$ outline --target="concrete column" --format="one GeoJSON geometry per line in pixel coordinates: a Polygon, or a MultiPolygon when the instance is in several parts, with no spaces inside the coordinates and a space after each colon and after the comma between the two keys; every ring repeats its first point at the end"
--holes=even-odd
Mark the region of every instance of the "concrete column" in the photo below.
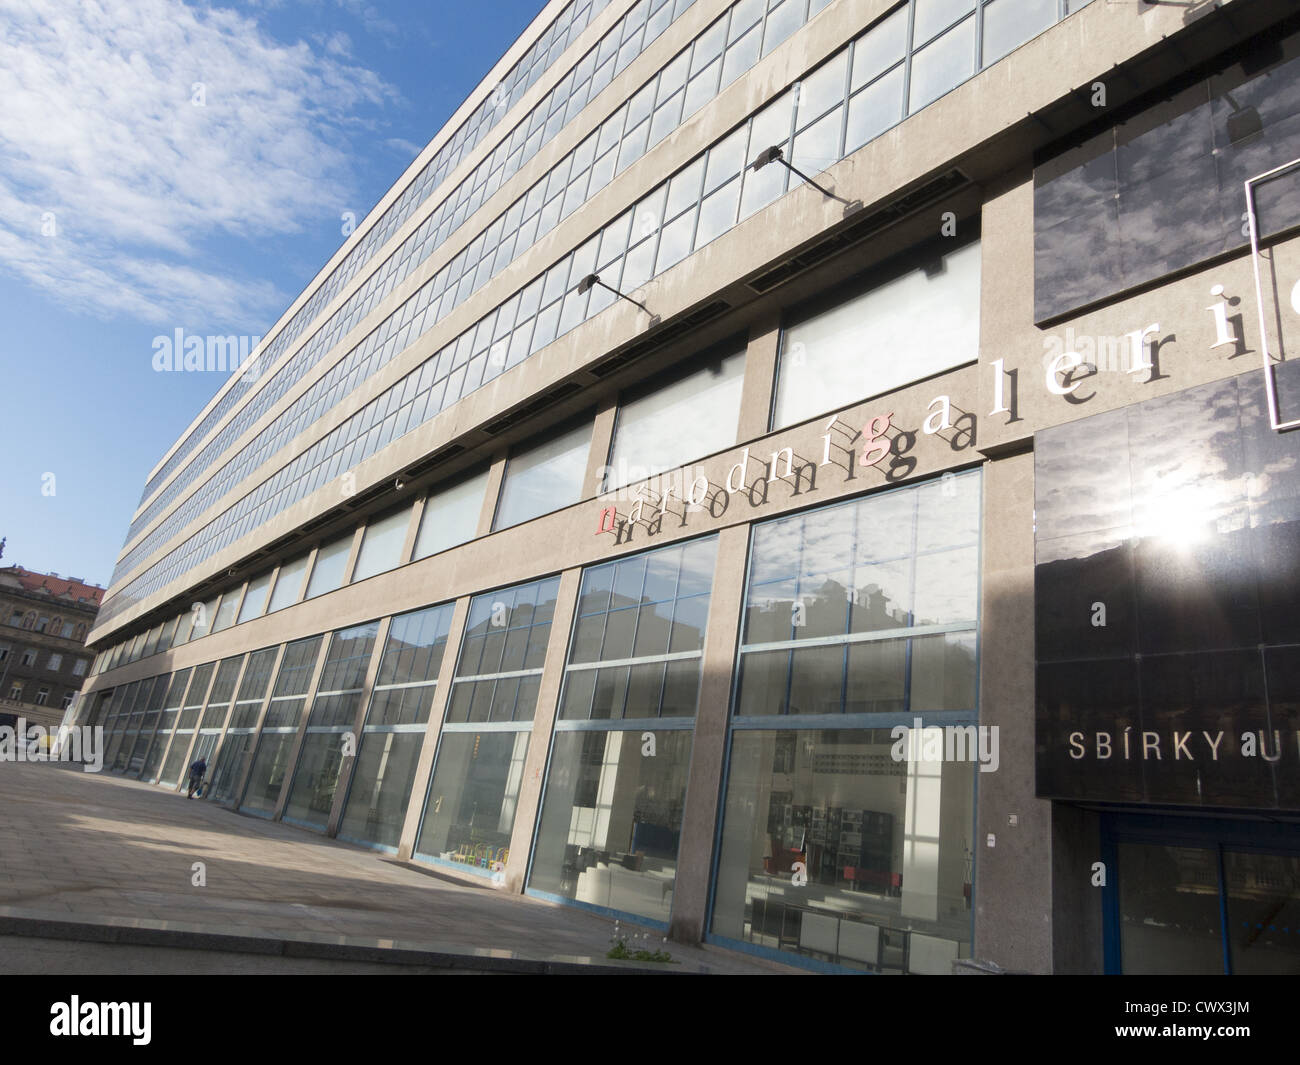
{"type": "Polygon", "coordinates": [[[231,616],[230,628],[238,623],[239,614],[242,609],[243,603],[246,596],[250,581],[245,581],[240,587],[237,597],[237,602],[234,611],[231,616]]]}
{"type": "Polygon", "coordinates": [[[1034,454],[1026,451],[988,462],[984,468],[980,690],[980,725],[998,727],[999,769],[979,775],[974,871],[975,930],[973,956],[1010,969],[1043,973],[1051,972],[1052,920],[1047,900],[1051,898],[1052,828],[1051,803],[1035,798],[1034,545],[1034,454]]]}
{"type": "Polygon", "coordinates": [[[698,943],[704,934],[713,847],[717,824],[722,771],[726,747],[731,684],[740,625],[749,534],[749,526],[735,526],[719,532],[718,548],[701,671],[701,684],[679,850],[669,934],[677,942],[698,943]]]}
{"type": "Polygon", "coordinates": [[[491,534],[499,496],[503,483],[507,458],[504,452],[494,459],[490,468],[486,484],[483,503],[475,538],[482,537],[491,534]]]}
{"type": "MultiPolygon", "coordinates": [[[[1054,921],[1052,927],[1052,972],[1059,974],[1100,974],[1103,970],[1102,944],[1103,938],[1102,887],[1094,886],[1092,864],[1102,860],[1099,816],[1096,812],[1055,802],[1051,811],[1052,837],[1052,892],[1051,905],[1053,914],[1070,915],[1068,920],[1054,921]]],[[[1117,870],[1106,868],[1107,882],[1113,886],[1117,870]]]]}
{"type": "Polygon", "coordinates": [[[311,549],[308,555],[307,562],[302,575],[301,584],[297,596],[292,602],[296,604],[304,599],[319,553],[321,544],[317,543],[311,549]]]}
{"type": "Polygon", "coordinates": [[[341,578],[339,587],[344,587],[351,583],[352,577],[358,558],[361,545],[365,532],[369,525],[370,518],[355,528],[348,558],[341,578]]]}
{"type": "Polygon", "coordinates": [[[421,821],[438,739],[449,699],[459,651],[468,618],[470,597],[466,596],[456,601],[439,670],[425,735],[413,780],[398,847],[398,859],[410,860],[421,821]]]}
{"type": "Polygon", "coordinates": [[[525,760],[524,773],[516,808],[516,815],[511,837],[510,855],[505,872],[505,890],[516,895],[523,891],[534,831],[540,812],[540,802],[546,765],[564,674],[569,638],[576,609],[582,569],[576,567],[565,571],[561,576],[529,744],[525,760]]]}
{"type": "Polygon", "coordinates": [[[745,359],[745,369],[737,439],[741,442],[767,436],[778,362],[780,335],[780,313],[771,311],[755,322],[750,330],[745,359]]]}
{"type": "Polygon", "coordinates": [[[421,495],[414,501],[406,534],[400,556],[400,564],[404,564],[410,561],[415,547],[427,500],[427,495],[421,495]]]}
{"type": "Polygon", "coordinates": [[[581,498],[585,499],[597,496],[603,489],[603,471],[609,459],[618,407],[617,397],[610,397],[605,400],[595,416],[586,472],[584,478],[581,498]]]}

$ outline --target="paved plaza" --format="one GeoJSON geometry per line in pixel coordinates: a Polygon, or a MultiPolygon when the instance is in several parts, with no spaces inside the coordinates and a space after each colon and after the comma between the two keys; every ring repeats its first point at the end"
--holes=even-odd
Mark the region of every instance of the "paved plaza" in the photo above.
{"type": "Polygon", "coordinates": [[[789,973],[785,966],[718,948],[662,944],[658,931],[620,926],[629,947],[666,948],[678,964],[668,966],[606,961],[616,922],[600,915],[434,875],[374,851],[345,844],[294,827],[245,816],[153,786],[65,764],[0,764],[0,972],[249,971],[382,971],[398,961],[412,971],[443,971],[464,967],[503,971],[568,971],[576,965],[714,973],[789,973]],[[206,885],[194,886],[195,863],[202,863],[206,885]]]}

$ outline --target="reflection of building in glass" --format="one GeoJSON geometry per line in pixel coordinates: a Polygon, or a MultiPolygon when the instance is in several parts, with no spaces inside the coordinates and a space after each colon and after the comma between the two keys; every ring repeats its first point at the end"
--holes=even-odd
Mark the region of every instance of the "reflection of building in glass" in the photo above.
{"type": "MultiPolygon", "coordinates": [[[[1300,168],[1259,185],[1257,263],[1242,232],[1246,179],[1300,155],[1300,21],[1283,0],[1145,8],[1080,1],[553,0],[265,341],[265,373],[229,383],[149,476],[91,641],[97,655],[81,711],[107,728],[113,769],[172,787],[199,753],[213,766],[209,800],[436,866],[443,873],[645,924],[669,936],[829,971],[1295,972],[1300,956],[1300,779],[1299,434],[1273,432],[1263,400],[1262,327],[1276,356],[1300,346],[1300,168]],[[896,729],[913,737],[994,736],[977,757],[901,758],[896,729]]],[[[1283,413],[1300,405],[1290,357],[1272,367],[1283,413]]]]}

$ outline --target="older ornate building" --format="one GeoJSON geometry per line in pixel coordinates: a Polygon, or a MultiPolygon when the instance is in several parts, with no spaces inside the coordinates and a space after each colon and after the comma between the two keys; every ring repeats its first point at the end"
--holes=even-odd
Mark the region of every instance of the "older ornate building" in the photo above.
{"type": "Polygon", "coordinates": [[[88,675],[93,656],[85,644],[105,590],[76,578],[33,572],[16,565],[0,569],[0,723],[13,724],[17,717],[47,727],[59,725],[88,675]]]}

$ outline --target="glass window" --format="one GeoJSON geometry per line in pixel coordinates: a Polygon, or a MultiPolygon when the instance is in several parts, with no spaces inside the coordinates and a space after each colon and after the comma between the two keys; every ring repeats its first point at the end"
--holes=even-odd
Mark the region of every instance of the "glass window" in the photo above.
{"type": "Polygon", "coordinates": [[[354,537],[351,531],[329,542],[322,544],[317,553],[306,595],[308,599],[330,592],[341,586],[354,537]]]}
{"type": "MultiPolygon", "coordinates": [[[[452,611],[450,603],[394,617],[391,623],[379,669],[376,684],[377,688],[399,685],[436,681],[446,643],[452,611]]],[[[370,724],[398,724],[396,721],[371,721],[370,724]]]]}
{"type": "Polygon", "coordinates": [[[411,510],[410,505],[404,505],[397,510],[369,522],[366,526],[352,579],[353,583],[397,567],[404,561],[401,554],[410,520],[411,510]]]}
{"type": "Polygon", "coordinates": [[[973,73],[975,58],[975,20],[970,18],[912,56],[909,112],[916,112],[946,93],[973,73]]]}
{"type": "Polygon", "coordinates": [[[452,485],[435,489],[426,500],[414,551],[414,559],[420,559],[469,541],[475,538],[483,505],[489,471],[485,470],[467,479],[452,485]]]}
{"type": "Polygon", "coordinates": [[[743,349],[727,354],[713,352],[694,363],[695,367],[675,381],[630,395],[619,407],[611,455],[604,481],[604,492],[672,469],[735,444],[746,355],[743,349]]]}
{"type": "Polygon", "coordinates": [[[416,847],[416,854],[489,874],[506,864],[531,731],[485,732],[443,732],[416,847]]]}
{"type": "Polygon", "coordinates": [[[265,815],[273,814],[290,769],[289,760],[295,735],[305,706],[305,694],[309,688],[323,640],[323,636],[316,636],[286,645],[275,683],[240,809],[265,815]]]}
{"type": "Polygon", "coordinates": [[[199,609],[194,612],[193,628],[190,633],[190,640],[194,640],[209,634],[216,619],[216,613],[220,597],[216,596],[206,602],[199,604],[199,609]]]}
{"type": "Polygon", "coordinates": [[[980,479],[978,471],[754,526],[735,713],[742,718],[785,714],[892,713],[927,710],[975,711],[980,479]]]}
{"type": "Polygon", "coordinates": [[[271,573],[267,572],[249,582],[239,614],[238,619],[240,623],[260,616],[266,603],[267,593],[270,583],[271,573]]]}
{"type": "Polygon", "coordinates": [[[716,538],[712,537],[585,569],[566,671],[560,716],[548,774],[530,887],[565,899],[661,921],[669,920],[693,734],[690,724],[698,699],[701,655],[716,553],[716,538]],[[609,730],[590,731],[591,721],[609,720],[609,730]]]}
{"type": "Polygon", "coordinates": [[[920,46],[961,17],[974,10],[976,6],[976,0],[915,0],[914,31],[913,36],[914,46],[920,46]]]}
{"type": "Polygon", "coordinates": [[[363,731],[346,806],[339,830],[340,837],[390,850],[396,849],[404,820],[450,626],[453,604],[443,605],[398,616],[391,623],[363,731]]]}
{"type": "Polygon", "coordinates": [[[868,971],[949,974],[953,960],[970,954],[975,762],[908,759],[913,730],[900,729],[734,731],[732,738],[711,931],[717,936],[868,971]]]}
{"type": "Polygon", "coordinates": [[[363,686],[378,627],[378,622],[371,622],[334,632],[331,637],[328,653],[318,686],[319,693],[332,693],[360,690],[363,686]]]}
{"type": "Polygon", "coordinates": [[[309,556],[305,555],[286,563],[282,564],[279,570],[267,612],[271,613],[297,602],[301,596],[303,578],[307,568],[309,556]]]}
{"type": "Polygon", "coordinates": [[[212,632],[219,632],[231,626],[234,622],[237,608],[240,603],[242,587],[237,587],[228,591],[223,595],[212,625],[212,632]]]}
{"type": "Polygon", "coordinates": [[[447,721],[455,723],[490,721],[532,721],[559,584],[557,577],[474,596],[471,605],[447,711],[447,721]]]}
{"type": "Polygon", "coordinates": [[[179,616],[172,618],[164,625],[157,649],[161,652],[171,648],[181,619],[179,616]]]}
{"type": "Polygon", "coordinates": [[[307,731],[285,809],[286,820],[317,828],[325,828],[328,824],[343,759],[343,749],[363,703],[363,688],[378,629],[377,621],[341,629],[330,636],[329,649],[307,723],[307,731]]]}
{"type": "Polygon", "coordinates": [[[983,64],[988,65],[1003,57],[1018,46],[1054,24],[1057,18],[1057,0],[997,0],[997,3],[987,3],[984,9],[983,64]]]}
{"type": "Polygon", "coordinates": [[[869,289],[788,326],[783,333],[773,427],[780,428],[977,359],[979,336],[980,244],[975,242],[949,252],[939,246],[921,266],[891,270],[887,281],[874,281],[869,289]]]}
{"type": "Polygon", "coordinates": [[[150,656],[156,652],[158,643],[161,637],[163,626],[161,623],[152,629],[148,633],[142,654],[142,657],[150,656]]]}
{"type": "Polygon", "coordinates": [[[662,730],[646,735],[639,731],[561,731],[555,738],[528,887],[580,903],[664,922],[669,920],[675,884],[676,865],[694,730],[662,730]]]}
{"type": "Polygon", "coordinates": [[[899,122],[902,118],[904,67],[899,65],[853,97],[849,105],[845,150],[847,154],[853,152],[899,122]]]}
{"type": "Polygon", "coordinates": [[[700,665],[716,551],[716,539],[708,538],[585,569],[559,715],[564,720],[693,717],[696,709],[700,665]]]}
{"type": "Polygon", "coordinates": [[[368,731],[364,732],[358,752],[345,812],[338,831],[340,838],[394,850],[398,843],[417,766],[425,735],[424,730],[414,732],[368,731]]]}
{"type": "Polygon", "coordinates": [[[892,65],[904,58],[906,51],[908,8],[903,6],[855,41],[853,48],[853,63],[850,88],[857,90],[878,76],[892,65]]]}
{"type": "Polygon", "coordinates": [[[591,422],[585,421],[580,425],[509,458],[494,523],[494,529],[504,529],[577,502],[581,495],[591,438],[591,422]]]}

